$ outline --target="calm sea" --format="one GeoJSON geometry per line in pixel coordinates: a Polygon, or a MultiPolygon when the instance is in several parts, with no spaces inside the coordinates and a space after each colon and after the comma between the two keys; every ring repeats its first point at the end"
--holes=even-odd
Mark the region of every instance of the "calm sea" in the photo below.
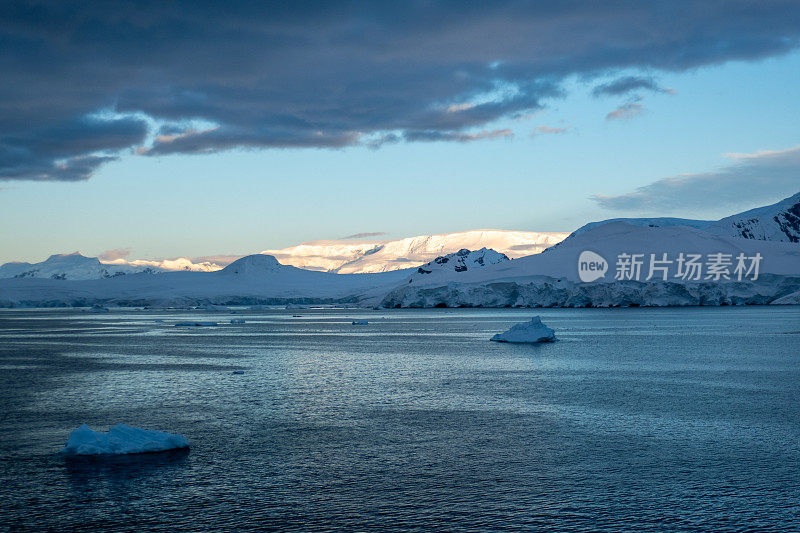
{"type": "Polygon", "coordinates": [[[0,312],[0,530],[94,529],[142,531],[206,530],[313,531],[800,531],[800,307],[531,310],[315,310],[214,312],[118,311],[96,314],[72,310],[0,312]],[[78,461],[57,456],[71,429],[84,422],[99,430],[118,423],[181,433],[192,442],[191,451],[78,461]],[[490,336],[536,314],[557,331],[559,342],[539,346],[489,343],[490,336]],[[218,321],[219,327],[183,328],[172,325],[183,320],[218,321]],[[352,319],[367,319],[369,325],[352,326],[352,319]],[[246,324],[229,324],[231,318],[245,318],[246,324]]]}

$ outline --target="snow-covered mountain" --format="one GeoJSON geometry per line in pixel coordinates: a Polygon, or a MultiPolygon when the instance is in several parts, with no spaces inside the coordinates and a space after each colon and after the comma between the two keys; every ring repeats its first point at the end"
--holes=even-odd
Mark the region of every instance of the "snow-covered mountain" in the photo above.
{"type": "Polygon", "coordinates": [[[475,230],[456,233],[419,236],[387,241],[316,241],[278,250],[266,250],[261,253],[272,255],[282,263],[310,270],[320,270],[345,274],[382,272],[420,266],[438,257],[457,252],[462,249],[477,250],[484,248],[491,249],[512,258],[538,253],[564,239],[569,233],[554,233],[490,230],[475,230]]]}
{"type": "Polygon", "coordinates": [[[800,289],[800,245],[789,242],[770,242],[716,234],[684,226],[658,227],[611,221],[574,235],[546,252],[443,278],[414,276],[413,283],[398,285],[379,304],[386,307],[476,306],[481,307],[535,306],[682,305],[709,305],[755,303],[768,303],[800,289]],[[582,282],[579,270],[581,262],[603,263],[596,268],[599,275],[593,282],[582,282]],[[687,259],[696,257],[697,271],[688,272],[687,259]],[[740,277],[737,267],[740,253],[745,264],[740,277]],[[751,270],[754,258],[759,257],[757,271],[751,270]],[[637,269],[620,267],[633,257],[634,261],[628,265],[637,269]],[[581,254],[592,252],[586,261],[581,254]]]}
{"type": "Polygon", "coordinates": [[[729,235],[734,235],[749,239],[792,242],[796,243],[800,242],[800,192],[775,204],[751,210],[724,218],[714,223],[708,228],[711,232],[729,235]]]}
{"type": "MultiPolygon", "coordinates": [[[[377,273],[419,266],[436,258],[463,249],[477,250],[490,247],[511,258],[537,253],[565,238],[569,234],[491,230],[476,230],[451,234],[427,235],[389,241],[315,241],[280,250],[266,250],[260,253],[275,257],[281,264],[294,266],[308,270],[341,273],[377,273]]],[[[0,266],[0,279],[18,276],[42,278],[85,280],[139,272],[159,272],[182,271],[210,272],[220,270],[239,257],[223,256],[153,260],[121,259],[106,261],[84,256],[76,252],[72,254],[57,254],[40,263],[11,262],[0,266]]]]}
{"type": "Polygon", "coordinates": [[[0,278],[46,278],[58,280],[83,280],[104,278],[142,272],[151,273],[159,271],[150,267],[139,267],[128,265],[113,265],[101,263],[97,258],[86,257],[77,252],[69,254],[58,254],[52,255],[44,261],[38,263],[16,262],[7,263],[0,266],[0,278]]]}
{"type": "Polygon", "coordinates": [[[482,248],[479,250],[471,251],[463,248],[457,252],[438,257],[433,260],[416,268],[408,280],[408,284],[413,284],[415,279],[424,284],[435,279],[450,279],[459,274],[483,269],[489,266],[506,262],[510,260],[506,255],[487,248],[482,248]]]}
{"type": "Polygon", "coordinates": [[[623,222],[633,225],[651,227],[660,227],[681,226],[699,229],[716,234],[740,237],[749,239],[800,243],[800,192],[774,204],[757,208],[714,221],[662,217],[652,218],[618,218],[589,223],[583,226],[570,235],[576,235],[608,223],[617,222],[623,222]]]}
{"type": "Polygon", "coordinates": [[[152,275],[143,273],[99,279],[67,281],[45,278],[14,278],[0,279],[0,307],[25,306],[79,306],[99,304],[129,306],[145,305],[162,306],[258,304],[305,303],[356,303],[368,295],[381,295],[411,273],[408,269],[383,273],[345,275],[306,270],[288,265],[282,265],[272,256],[257,254],[241,258],[220,271],[208,272],[176,271],[152,275]]]}
{"type": "MultiPolygon", "coordinates": [[[[238,276],[244,278],[263,278],[285,269],[284,265],[278,262],[276,258],[272,256],[264,254],[255,254],[240,258],[219,271],[222,276],[238,276]]],[[[292,270],[301,270],[294,268],[289,268],[292,270]]]]}
{"type": "MultiPolygon", "coordinates": [[[[589,225],[544,252],[509,260],[506,255],[486,248],[449,253],[413,268],[376,273],[342,274],[304,269],[282,263],[271,255],[259,254],[244,257],[216,272],[168,272],[155,275],[140,273],[87,280],[71,280],[65,276],[22,276],[0,280],[0,306],[171,305],[209,305],[316,303],[337,303],[391,307],[477,306],[490,307],[521,306],[571,306],[789,304],[800,301],[800,244],[794,240],[796,203],[794,199],[710,223],[675,223],[675,219],[637,219],[589,225]]],[[[79,255],[63,260],[84,267],[98,264],[79,255]]]]}

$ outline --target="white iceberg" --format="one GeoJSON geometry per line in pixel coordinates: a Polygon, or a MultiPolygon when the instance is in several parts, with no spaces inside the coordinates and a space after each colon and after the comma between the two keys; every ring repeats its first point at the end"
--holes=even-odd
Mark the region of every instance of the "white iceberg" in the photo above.
{"type": "Polygon", "coordinates": [[[190,443],[184,436],[155,430],[142,429],[120,424],[111,427],[107,433],[92,430],[85,423],[71,432],[64,448],[60,453],[68,455],[109,455],[132,454],[164,451],[168,450],[188,448],[190,443]]]}
{"type": "Polygon", "coordinates": [[[543,324],[539,316],[535,316],[528,322],[520,323],[515,325],[504,333],[494,335],[490,340],[498,342],[521,343],[529,343],[550,342],[555,341],[554,330],[543,324]]]}

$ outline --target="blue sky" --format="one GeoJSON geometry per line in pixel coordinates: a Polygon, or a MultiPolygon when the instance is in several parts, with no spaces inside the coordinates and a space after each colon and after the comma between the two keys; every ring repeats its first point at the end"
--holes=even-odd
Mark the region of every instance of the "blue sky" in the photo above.
{"type": "MultiPolygon", "coordinates": [[[[772,202],[800,191],[800,168],[791,149],[800,145],[799,52],[780,50],[754,58],[725,57],[676,69],[640,64],[562,75],[556,91],[540,91],[533,109],[509,108],[485,119],[453,126],[426,126],[426,130],[449,135],[501,131],[506,136],[463,142],[386,142],[377,149],[358,144],[285,147],[271,139],[224,140],[202,155],[192,147],[141,156],[132,148],[115,151],[115,159],[96,166],[87,175],[43,178],[32,162],[29,174],[0,182],[0,260],[41,260],[51,253],[76,251],[95,256],[108,249],[129,248],[135,258],[244,254],[316,239],[335,239],[362,232],[386,232],[386,238],[487,228],[539,231],[570,231],[589,221],[622,216],[675,216],[711,219],[772,202]],[[649,193],[646,201],[626,196],[659,180],[686,174],[704,174],[718,186],[719,196],[693,194],[691,186],[664,199],[649,193]],[[725,153],[754,153],[761,150],[790,151],[779,165],[746,162],[767,177],[760,185],[729,179],[743,164],[725,153]],[[592,96],[593,87],[629,76],[650,79],[667,91],[634,90],[617,96],[592,96]],[[608,119],[607,115],[626,102],[640,112],[627,119],[608,119]],[[530,135],[535,128],[565,131],[530,135]],[[592,199],[593,194],[617,199],[603,203],[592,199]],[[774,180],[768,176],[778,165],[782,169],[774,180]]],[[[412,138],[400,112],[388,122],[397,126],[374,128],[374,137],[394,131],[412,138]]],[[[480,103],[482,96],[473,91],[462,101],[480,103]]],[[[382,81],[402,86],[404,79],[382,81]]]]}

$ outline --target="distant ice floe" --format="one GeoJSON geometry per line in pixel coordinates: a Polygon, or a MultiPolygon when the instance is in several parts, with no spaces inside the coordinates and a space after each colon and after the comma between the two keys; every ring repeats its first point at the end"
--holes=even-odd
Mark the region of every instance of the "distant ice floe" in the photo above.
{"type": "Polygon", "coordinates": [[[369,322],[366,320],[357,319],[352,321],[352,325],[368,325],[369,322]]]}
{"type": "Polygon", "coordinates": [[[503,333],[494,335],[491,339],[492,341],[514,343],[528,343],[551,342],[556,341],[555,337],[554,330],[543,324],[539,316],[535,316],[528,322],[520,323],[515,325],[507,331],[503,333]]]}
{"type": "Polygon", "coordinates": [[[71,456],[102,455],[115,455],[145,453],[188,448],[190,443],[184,436],[160,431],[137,428],[121,424],[111,427],[108,432],[99,432],[93,430],[83,423],[81,426],[71,432],[64,448],[60,453],[71,456]]]}

